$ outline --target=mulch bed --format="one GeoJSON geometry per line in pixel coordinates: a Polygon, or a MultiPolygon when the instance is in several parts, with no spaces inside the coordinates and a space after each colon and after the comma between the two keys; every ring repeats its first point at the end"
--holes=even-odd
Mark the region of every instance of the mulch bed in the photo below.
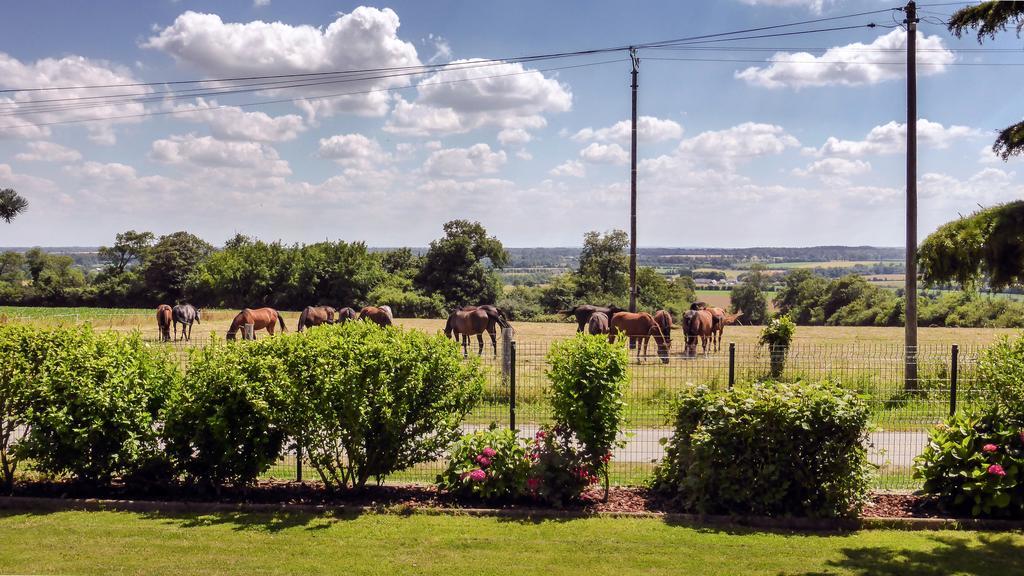
{"type": "MultiPolygon", "coordinates": [[[[140,500],[178,502],[212,502],[230,504],[283,504],[395,508],[401,509],[436,508],[450,509],[497,508],[507,510],[537,510],[537,504],[529,500],[495,504],[455,498],[428,485],[398,485],[370,486],[360,492],[330,494],[317,482],[260,481],[256,486],[243,489],[226,488],[216,493],[184,485],[147,487],[116,485],[100,488],[63,482],[39,482],[23,483],[16,486],[13,496],[62,499],[140,500]]],[[[607,502],[602,502],[603,491],[595,489],[586,494],[582,502],[567,506],[564,510],[582,513],[664,513],[681,512],[668,505],[644,487],[612,487],[607,502]]],[[[861,516],[881,518],[948,518],[949,514],[940,510],[932,500],[911,494],[878,492],[872,494],[861,516]]]]}

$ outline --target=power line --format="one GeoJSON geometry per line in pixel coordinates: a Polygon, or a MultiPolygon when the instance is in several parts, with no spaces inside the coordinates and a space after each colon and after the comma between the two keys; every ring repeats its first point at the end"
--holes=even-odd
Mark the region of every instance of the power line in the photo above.
{"type": "MultiPolygon", "coordinates": [[[[865,61],[819,60],[803,60],[799,61],[787,60],[776,61],[772,60],[754,59],[699,58],[650,57],[646,57],[645,61],[679,61],[702,62],[723,62],[750,63],[770,65],[781,64],[830,64],[871,65],[891,65],[906,66],[906,61],[880,62],[865,61]]],[[[1024,62],[1018,63],[969,63],[965,62],[937,63],[918,62],[918,66],[941,66],[1012,67],[1024,66],[1024,62]]]]}

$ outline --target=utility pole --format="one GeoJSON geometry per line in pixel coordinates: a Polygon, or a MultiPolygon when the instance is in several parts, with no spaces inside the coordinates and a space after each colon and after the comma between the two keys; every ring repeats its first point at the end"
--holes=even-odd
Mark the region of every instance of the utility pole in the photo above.
{"type": "Polygon", "coordinates": [[[917,151],[917,129],[916,42],[917,22],[915,1],[910,0],[905,7],[907,31],[907,132],[906,179],[906,233],[905,316],[905,389],[912,390],[917,388],[918,375],[917,366],[918,349],[917,318],[917,151]]]}
{"type": "Polygon", "coordinates": [[[637,177],[637,105],[639,60],[635,47],[630,47],[630,54],[632,65],[632,117],[631,140],[631,204],[630,227],[630,254],[629,265],[630,287],[629,312],[636,312],[637,289],[636,285],[637,231],[637,193],[636,189],[637,177]]]}

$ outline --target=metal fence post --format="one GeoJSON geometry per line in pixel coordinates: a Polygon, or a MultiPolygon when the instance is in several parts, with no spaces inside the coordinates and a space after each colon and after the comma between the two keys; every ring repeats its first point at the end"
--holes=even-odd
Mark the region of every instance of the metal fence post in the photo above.
{"type": "Polygon", "coordinates": [[[509,389],[510,399],[509,406],[510,430],[515,431],[516,427],[516,361],[517,349],[516,340],[510,342],[509,354],[510,356],[509,361],[510,365],[509,374],[509,389]]]}
{"type": "Polygon", "coordinates": [[[296,444],[296,478],[297,482],[302,482],[303,478],[302,471],[302,466],[303,454],[302,445],[299,441],[296,444]]]}
{"type": "Polygon", "coordinates": [[[730,341],[729,346],[729,353],[728,376],[728,388],[731,389],[734,387],[735,381],[735,343],[730,341]]]}
{"type": "Polygon", "coordinates": [[[956,410],[958,375],[958,366],[959,348],[957,344],[953,344],[951,350],[950,388],[950,396],[949,413],[950,417],[955,416],[956,410]]]}

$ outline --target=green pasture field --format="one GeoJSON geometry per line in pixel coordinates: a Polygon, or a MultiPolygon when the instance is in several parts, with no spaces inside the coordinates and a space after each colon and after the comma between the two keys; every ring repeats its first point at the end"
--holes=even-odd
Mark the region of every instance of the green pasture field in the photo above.
{"type": "Polygon", "coordinates": [[[108,512],[0,513],[0,574],[195,574],[199,575],[324,574],[385,575],[422,574],[586,574],[597,575],[644,574],[735,575],[770,574],[901,575],[905,576],[1019,574],[1024,572],[1024,535],[1017,533],[985,533],[969,531],[916,532],[876,530],[847,533],[804,533],[728,528],[688,527],[657,519],[625,518],[594,518],[563,520],[521,519],[419,514],[312,515],[301,513],[254,514],[237,513],[193,514],[108,512]]]}
{"type": "Polygon", "coordinates": [[[903,263],[903,260],[863,260],[859,261],[849,260],[834,260],[832,261],[804,261],[774,262],[766,264],[767,268],[772,269],[785,270],[805,268],[849,268],[859,265],[870,266],[875,265],[880,263],[885,264],[903,263]]]}

